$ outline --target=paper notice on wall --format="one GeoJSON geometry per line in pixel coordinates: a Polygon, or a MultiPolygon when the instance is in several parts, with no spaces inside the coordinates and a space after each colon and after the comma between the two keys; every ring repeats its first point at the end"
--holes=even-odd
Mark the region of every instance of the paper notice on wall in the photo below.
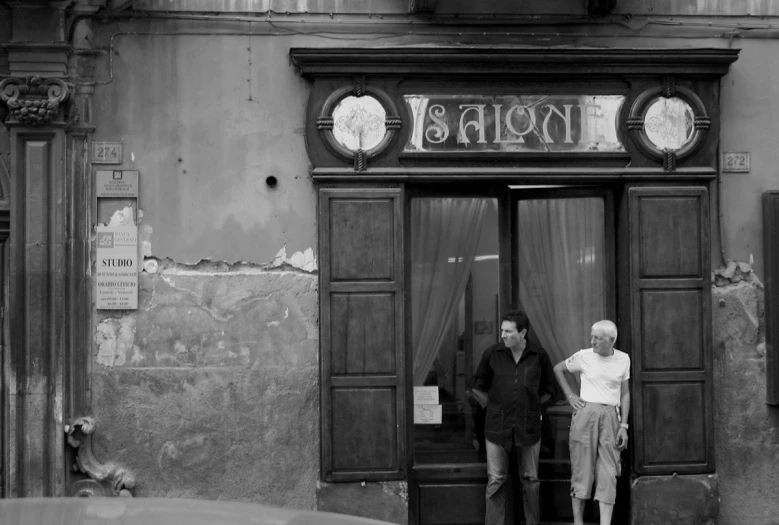
{"type": "Polygon", "coordinates": [[[435,405],[439,404],[439,392],[437,386],[424,386],[420,387],[414,387],[414,405],[435,405]]]}
{"type": "Polygon", "coordinates": [[[414,406],[414,424],[442,424],[442,405],[438,404],[420,404],[414,406]]]}
{"type": "Polygon", "coordinates": [[[137,309],[138,299],[138,259],[137,226],[106,227],[98,226],[97,230],[96,269],[95,274],[96,296],[96,309],[106,309],[111,310],[124,309],[128,310],[137,309]]]}

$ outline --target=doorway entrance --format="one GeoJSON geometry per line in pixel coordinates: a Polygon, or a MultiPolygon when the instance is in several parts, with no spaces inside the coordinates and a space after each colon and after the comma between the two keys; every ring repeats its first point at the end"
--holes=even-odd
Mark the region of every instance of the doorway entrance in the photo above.
{"type": "MultiPolygon", "coordinates": [[[[517,186],[492,187],[486,193],[421,189],[411,192],[408,211],[410,266],[410,317],[414,392],[437,393],[437,413],[426,408],[424,417],[419,417],[420,410],[409,410],[413,414],[410,522],[420,525],[484,523],[486,474],[483,408],[464,394],[473,385],[473,374],[485,349],[500,341],[501,312],[515,308],[525,310],[530,321],[529,338],[544,347],[554,364],[589,345],[590,326],[599,319],[616,319],[614,192],[608,188],[517,186]]],[[[563,402],[549,404],[544,412],[540,466],[542,519],[543,523],[571,523],[570,464],[568,437],[571,409],[563,402]]],[[[523,519],[518,477],[508,486],[507,515],[517,524],[523,519]]],[[[627,511],[627,476],[623,475],[618,500],[624,504],[615,510],[614,522],[622,522],[620,514],[627,511]]],[[[597,523],[597,505],[587,504],[586,520],[597,523]]]]}

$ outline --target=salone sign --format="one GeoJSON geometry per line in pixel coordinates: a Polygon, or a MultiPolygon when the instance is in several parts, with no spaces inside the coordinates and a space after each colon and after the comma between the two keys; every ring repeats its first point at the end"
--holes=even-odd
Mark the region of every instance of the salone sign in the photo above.
{"type": "Polygon", "coordinates": [[[625,152],[617,133],[619,112],[626,97],[620,95],[542,94],[512,95],[474,95],[427,94],[403,96],[407,107],[413,118],[413,130],[404,148],[405,153],[462,152],[625,152]]]}

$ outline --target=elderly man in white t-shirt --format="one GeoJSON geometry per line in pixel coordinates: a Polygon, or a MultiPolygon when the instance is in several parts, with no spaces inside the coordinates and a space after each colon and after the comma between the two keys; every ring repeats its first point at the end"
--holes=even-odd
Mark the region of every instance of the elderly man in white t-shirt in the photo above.
{"type": "Polygon", "coordinates": [[[627,433],[630,404],[629,382],[630,372],[630,356],[613,347],[617,337],[617,328],[613,322],[604,320],[593,324],[591,332],[592,348],[581,350],[554,366],[554,373],[570,405],[574,409],[570,430],[570,448],[572,468],[571,492],[574,520],[574,525],[583,525],[583,513],[585,501],[590,498],[595,483],[594,499],[599,502],[600,525],[610,525],[616,496],[616,479],[619,475],[620,453],[627,447],[628,437],[627,433]],[[581,375],[581,394],[576,396],[564,374],[564,370],[581,375]]]}

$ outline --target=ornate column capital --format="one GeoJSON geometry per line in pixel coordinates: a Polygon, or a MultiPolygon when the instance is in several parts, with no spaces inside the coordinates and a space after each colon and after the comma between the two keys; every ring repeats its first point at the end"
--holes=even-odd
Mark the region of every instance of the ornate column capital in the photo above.
{"type": "Polygon", "coordinates": [[[55,124],[64,124],[64,110],[61,106],[70,96],[73,90],[72,86],[59,78],[42,78],[38,76],[30,76],[25,78],[15,77],[7,78],[0,82],[0,101],[4,102],[8,107],[9,112],[6,124],[37,127],[55,124]]]}

